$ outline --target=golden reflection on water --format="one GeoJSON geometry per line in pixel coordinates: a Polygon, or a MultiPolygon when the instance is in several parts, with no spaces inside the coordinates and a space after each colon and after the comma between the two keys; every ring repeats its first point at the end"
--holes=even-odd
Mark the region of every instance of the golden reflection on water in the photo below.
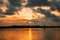
{"type": "Polygon", "coordinates": [[[15,29],[3,29],[1,30],[0,28],[0,40],[44,40],[44,30],[41,28],[19,28],[15,29]]]}
{"type": "Polygon", "coordinates": [[[30,27],[29,32],[29,39],[32,40],[32,31],[30,27]]]}

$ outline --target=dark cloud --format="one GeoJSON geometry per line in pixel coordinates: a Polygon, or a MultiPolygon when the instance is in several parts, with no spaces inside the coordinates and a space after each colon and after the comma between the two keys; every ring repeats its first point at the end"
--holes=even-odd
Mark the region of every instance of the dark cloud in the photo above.
{"type": "Polygon", "coordinates": [[[0,18],[5,18],[6,17],[3,13],[1,9],[0,10],[0,18]]]}
{"type": "Polygon", "coordinates": [[[14,15],[14,12],[17,11],[16,7],[20,7],[20,0],[8,0],[8,1],[10,5],[7,5],[8,11],[7,9],[5,15],[14,15]]]}
{"type": "Polygon", "coordinates": [[[60,12],[60,4],[56,4],[56,7],[59,12],[60,12]]]}
{"type": "Polygon", "coordinates": [[[29,4],[28,2],[27,6],[37,6],[44,5],[48,5],[48,4],[47,0],[28,0],[29,4]]]}
{"type": "Polygon", "coordinates": [[[9,3],[14,6],[21,6],[21,0],[9,0],[9,3]]]}
{"type": "MultiPolygon", "coordinates": [[[[17,5],[20,5],[20,0],[8,0],[9,4],[7,5],[5,4],[8,9],[8,10],[6,10],[6,12],[4,13],[5,15],[13,15],[15,11],[17,11],[17,9],[16,9],[17,5]],[[15,5],[15,4],[17,4],[15,5]]],[[[0,4],[2,4],[3,7],[3,1],[0,1],[0,4]]],[[[0,14],[2,14],[3,12],[2,10],[0,10],[0,14]]]]}
{"type": "Polygon", "coordinates": [[[11,5],[8,5],[7,8],[12,11],[16,11],[16,7],[11,5]]]}
{"type": "Polygon", "coordinates": [[[3,4],[2,0],[1,2],[0,0],[0,4],[3,4]]]}
{"type": "Polygon", "coordinates": [[[17,9],[13,6],[9,5],[11,6],[8,6],[8,10],[6,10],[5,15],[14,15],[16,13],[14,13],[17,9]]]}
{"type": "Polygon", "coordinates": [[[49,4],[55,8],[60,12],[60,2],[59,2],[54,1],[49,4]]]}
{"type": "Polygon", "coordinates": [[[5,14],[6,15],[13,15],[14,13],[14,11],[8,10],[7,10],[5,14]]]}
{"type": "Polygon", "coordinates": [[[52,21],[59,22],[60,22],[60,17],[55,16],[57,15],[51,14],[52,13],[48,10],[43,9],[39,8],[38,8],[37,12],[38,10],[38,12],[43,14],[46,15],[47,18],[52,18],[54,20],[52,21]]]}
{"type": "Polygon", "coordinates": [[[0,8],[0,14],[2,14],[2,10],[0,8]]]}

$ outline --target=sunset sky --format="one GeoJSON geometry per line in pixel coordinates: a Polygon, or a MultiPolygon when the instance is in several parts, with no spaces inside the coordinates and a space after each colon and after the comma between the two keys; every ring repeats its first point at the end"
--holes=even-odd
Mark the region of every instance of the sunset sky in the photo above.
{"type": "Polygon", "coordinates": [[[58,1],[55,1],[55,2],[54,1],[53,2],[47,1],[47,0],[0,0],[0,26],[5,26],[5,25],[8,26],[8,25],[31,25],[32,26],[32,25],[39,25],[39,26],[44,26],[44,25],[47,25],[47,26],[60,26],[60,6],[58,1]],[[26,20],[22,20],[22,19],[26,19],[26,20]],[[55,11],[54,8],[55,8],[55,11]],[[51,8],[52,7],[52,9],[51,8]],[[53,3],[54,2],[54,3],[53,3]],[[54,3],[55,3],[55,4],[54,3]],[[54,11],[53,11],[54,10],[54,11]]]}

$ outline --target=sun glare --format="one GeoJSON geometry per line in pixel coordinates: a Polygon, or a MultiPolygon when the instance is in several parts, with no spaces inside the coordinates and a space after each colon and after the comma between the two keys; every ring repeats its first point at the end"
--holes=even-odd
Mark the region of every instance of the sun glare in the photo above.
{"type": "Polygon", "coordinates": [[[32,40],[32,29],[30,27],[29,32],[29,40],[32,40]]]}

